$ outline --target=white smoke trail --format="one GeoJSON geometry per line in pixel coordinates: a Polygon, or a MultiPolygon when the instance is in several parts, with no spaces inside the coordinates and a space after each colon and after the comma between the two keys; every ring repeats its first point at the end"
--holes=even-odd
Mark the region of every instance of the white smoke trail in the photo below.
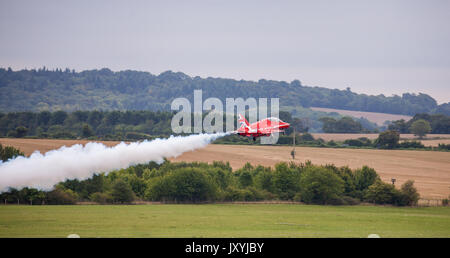
{"type": "Polygon", "coordinates": [[[153,161],[160,163],[166,158],[176,157],[185,152],[204,147],[214,140],[228,134],[226,133],[218,133],[214,134],[201,134],[186,136],[172,136],[166,139],[156,139],[151,141],[135,142],[128,144],[123,142],[113,147],[108,147],[101,143],[90,142],[84,146],[79,144],[68,147],[64,146],[56,150],[52,150],[44,154],[35,151],[30,157],[19,157],[0,164],[0,193],[8,190],[9,187],[20,189],[26,187],[36,188],[42,190],[51,190],[56,183],[70,179],[76,179],[83,180],[92,177],[94,173],[107,172],[117,169],[126,168],[133,165],[153,161]]]}

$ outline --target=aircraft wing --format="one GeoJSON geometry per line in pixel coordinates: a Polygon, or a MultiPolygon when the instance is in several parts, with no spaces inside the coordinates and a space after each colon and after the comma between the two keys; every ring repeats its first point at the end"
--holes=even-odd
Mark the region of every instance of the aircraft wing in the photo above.
{"type": "Polygon", "coordinates": [[[284,131],[282,130],[281,130],[278,128],[268,127],[270,128],[260,128],[259,131],[261,134],[265,134],[280,133],[284,131]]]}

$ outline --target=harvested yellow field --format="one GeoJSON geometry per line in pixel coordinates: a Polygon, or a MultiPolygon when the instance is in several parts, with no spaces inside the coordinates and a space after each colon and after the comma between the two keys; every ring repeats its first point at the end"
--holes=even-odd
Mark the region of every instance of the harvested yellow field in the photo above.
{"type": "MultiPolygon", "coordinates": [[[[365,137],[369,139],[373,140],[377,138],[379,134],[375,133],[367,134],[345,133],[339,134],[341,133],[312,133],[313,137],[317,139],[321,138],[326,141],[331,141],[329,140],[338,141],[344,141],[348,139],[357,139],[361,137],[365,137]]],[[[450,134],[428,134],[425,138],[421,140],[413,134],[401,134],[400,137],[403,140],[415,140],[420,141],[426,146],[438,146],[439,143],[444,144],[450,144],[450,134]]]]}
{"type": "MultiPolygon", "coordinates": [[[[359,168],[365,165],[372,167],[376,170],[384,181],[390,182],[392,177],[397,180],[396,184],[400,185],[409,179],[415,180],[416,185],[422,197],[427,198],[447,198],[450,193],[450,152],[395,150],[349,149],[318,148],[306,147],[296,147],[297,154],[295,162],[304,162],[308,160],[315,164],[334,164],[338,166],[348,166],[352,168],[359,168]]],[[[256,165],[272,166],[281,161],[292,161],[290,154],[292,147],[286,146],[263,146],[223,145],[213,144],[202,149],[185,153],[171,161],[200,161],[204,162],[221,161],[228,161],[234,169],[242,167],[247,162],[256,165]]],[[[0,144],[13,146],[19,148],[28,156],[34,151],[44,152],[64,146],[70,146],[74,144],[86,144],[87,140],[59,140],[37,139],[14,139],[0,138],[0,144]]],[[[101,143],[112,146],[120,142],[105,141],[101,143]]]]}
{"type": "MultiPolygon", "coordinates": [[[[0,143],[5,146],[13,146],[18,148],[28,156],[30,155],[35,151],[39,151],[42,153],[52,150],[57,149],[63,146],[69,147],[76,144],[85,144],[93,141],[85,140],[70,140],[48,139],[37,139],[5,138],[0,138],[0,143]]],[[[115,141],[95,141],[100,142],[108,146],[112,146],[116,145],[121,142],[115,141]]]]}
{"type": "Polygon", "coordinates": [[[334,112],[338,113],[342,115],[350,116],[354,117],[359,118],[363,117],[370,121],[379,125],[379,126],[383,125],[385,121],[393,121],[403,119],[406,121],[410,120],[413,116],[402,115],[392,114],[373,112],[353,111],[349,110],[335,109],[329,108],[311,107],[312,110],[326,112],[334,112]]]}

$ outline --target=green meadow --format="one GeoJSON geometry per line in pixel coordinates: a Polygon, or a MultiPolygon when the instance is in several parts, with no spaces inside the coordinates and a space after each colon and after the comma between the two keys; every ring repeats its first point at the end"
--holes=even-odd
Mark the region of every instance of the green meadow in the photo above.
{"type": "Polygon", "coordinates": [[[353,237],[364,238],[371,234],[377,234],[381,237],[450,237],[450,207],[417,207],[351,206],[327,206],[284,204],[214,204],[192,205],[87,205],[41,206],[0,205],[0,237],[65,237],[74,233],[84,237],[155,237],[159,238],[180,237],[288,237],[353,237]]]}

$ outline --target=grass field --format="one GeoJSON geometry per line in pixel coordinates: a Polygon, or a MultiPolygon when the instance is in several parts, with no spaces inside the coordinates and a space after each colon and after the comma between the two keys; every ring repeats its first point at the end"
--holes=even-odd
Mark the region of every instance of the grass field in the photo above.
{"type": "Polygon", "coordinates": [[[116,205],[34,206],[0,205],[0,237],[65,237],[73,233],[86,237],[244,237],[366,237],[370,234],[377,234],[383,237],[450,237],[450,207],[437,207],[407,208],[372,206],[326,206],[283,204],[209,204],[205,205],[116,205]]]}

